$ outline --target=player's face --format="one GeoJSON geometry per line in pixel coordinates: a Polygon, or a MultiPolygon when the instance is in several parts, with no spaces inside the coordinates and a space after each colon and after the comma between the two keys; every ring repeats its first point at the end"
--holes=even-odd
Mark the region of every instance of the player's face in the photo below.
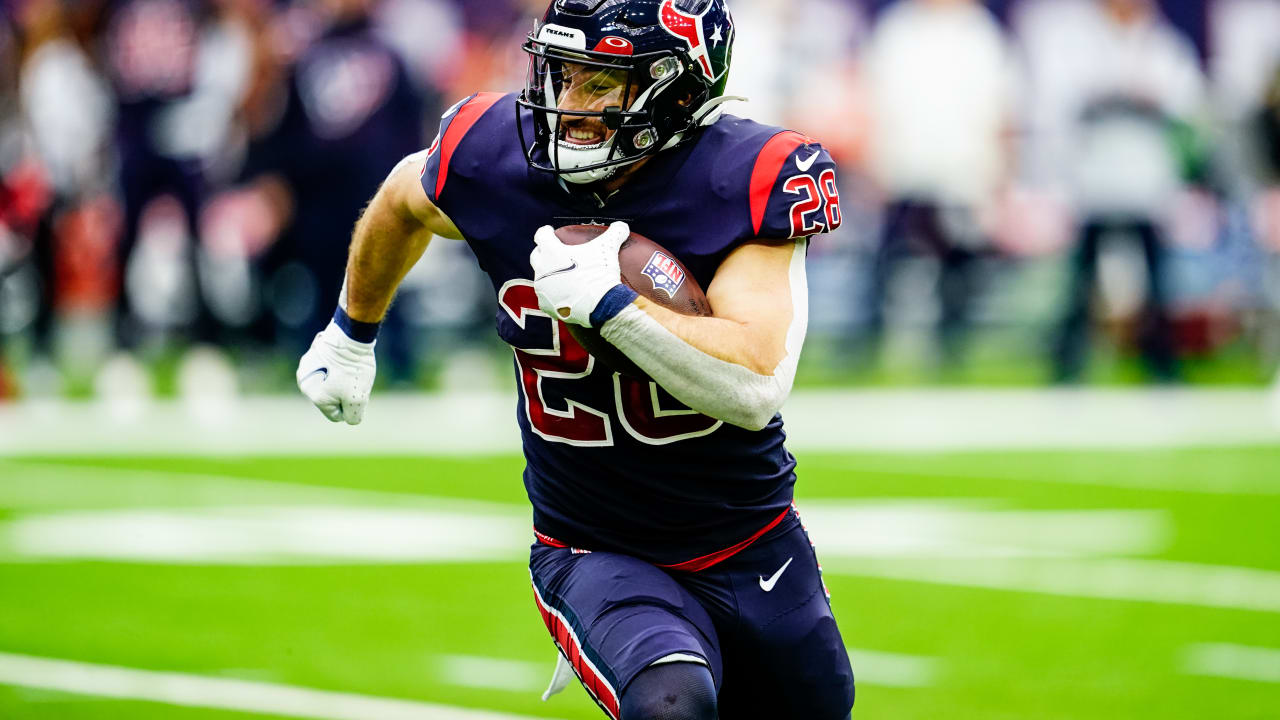
{"type": "MultiPolygon", "coordinates": [[[[620,69],[605,69],[572,63],[563,63],[564,76],[557,109],[600,113],[609,108],[627,109],[641,91],[635,84],[628,85],[628,73],[620,69]]],[[[614,131],[607,128],[599,117],[581,117],[565,116],[561,121],[560,140],[573,145],[592,146],[607,141],[614,131]]]]}

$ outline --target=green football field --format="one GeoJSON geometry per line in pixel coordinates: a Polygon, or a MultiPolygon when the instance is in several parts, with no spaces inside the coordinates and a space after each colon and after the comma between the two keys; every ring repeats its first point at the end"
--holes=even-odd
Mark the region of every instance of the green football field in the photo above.
{"type": "MultiPolygon", "coordinates": [[[[0,459],[0,718],[241,718],[252,717],[603,718],[578,685],[544,703],[538,697],[550,676],[555,651],[534,606],[524,561],[530,535],[517,458],[82,458],[0,459]]],[[[1144,451],[801,454],[796,500],[816,543],[859,682],[854,718],[1280,718],[1280,447],[1144,451]]]]}

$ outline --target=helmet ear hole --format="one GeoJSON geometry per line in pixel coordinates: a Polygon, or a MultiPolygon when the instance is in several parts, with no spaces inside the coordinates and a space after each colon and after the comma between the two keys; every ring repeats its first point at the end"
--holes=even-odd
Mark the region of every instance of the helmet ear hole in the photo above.
{"type": "Polygon", "coordinates": [[[665,136],[670,136],[689,129],[696,111],[706,100],[707,91],[705,85],[692,73],[685,73],[663,92],[654,105],[653,114],[655,127],[665,136]]]}

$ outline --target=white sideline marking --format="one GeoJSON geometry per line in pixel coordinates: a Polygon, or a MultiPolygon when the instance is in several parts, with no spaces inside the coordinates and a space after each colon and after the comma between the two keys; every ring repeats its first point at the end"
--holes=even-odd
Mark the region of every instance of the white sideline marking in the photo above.
{"type": "Polygon", "coordinates": [[[1280,683],[1280,649],[1219,643],[1189,645],[1184,654],[1183,671],[1187,674],[1270,683],[1280,683]]]}
{"type": "Polygon", "coordinates": [[[303,506],[299,507],[230,507],[91,511],[22,516],[0,526],[0,558],[6,549],[20,556],[54,559],[93,559],[170,564],[248,565],[286,565],[368,563],[474,562],[500,560],[519,561],[526,558],[533,533],[526,514],[492,515],[451,513],[420,509],[303,506]]]}
{"type": "Polygon", "coordinates": [[[324,720],[531,720],[530,716],[471,709],[418,701],[395,699],[269,683],[171,672],[162,672],[5,653],[0,653],[0,684],[95,696],[147,701],[179,706],[209,708],[324,720]]]}
{"type": "Polygon", "coordinates": [[[924,687],[934,684],[938,673],[939,661],[935,658],[861,649],[847,648],[857,686],[867,685],[891,687],[924,687]]]}
{"type": "MultiPolygon", "coordinates": [[[[0,556],[52,560],[85,559],[177,564],[259,565],[513,561],[524,560],[531,534],[527,511],[516,508],[473,512],[431,510],[431,498],[414,498],[425,507],[309,505],[184,507],[90,510],[21,514],[0,525],[0,556]]],[[[1167,545],[1170,532],[1167,514],[1159,511],[1014,511],[985,509],[992,503],[977,501],[883,501],[865,504],[812,502],[802,512],[825,557],[984,558],[1158,553],[1167,545]]]]}
{"type": "Polygon", "coordinates": [[[1174,530],[1168,512],[1157,510],[1004,510],[997,501],[967,500],[902,500],[880,499],[862,502],[815,500],[798,502],[801,515],[823,556],[870,557],[1000,557],[1156,554],[1167,548],[1174,530]]]}
{"type": "MultiPolygon", "coordinates": [[[[783,408],[792,450],[965,450],[1022,448],[1227,446],[1280,443],[1280,415],[1274,418],[1264,389],[976,389],[902,390],[797,390],[783,408]]],[[[326,455],[401,454],[458,456],[520,452],[519,432],[513,418],[514,394],[508,391],[470,393],[418,394],[383,393],[375,396],[363,423],[358,427],[329,423],[300,395],[246,397],[206,408],[188,401],[147,402],[125,414],[108,404],[37,400],[0,405],[0,456],[71,453],[122,455],[326,455]]]]}
{"type": "Polygon", "coordinates": [[[550,676],[554,663],[554,656],[549,656],[549,660],[545,663],[467,655],[437,655],[438,678],[441,682],[466,687],[515,691],[540,691],[550,676]]]}
{"type": "MultiPolygon", "coordinates": [[[[1117,558],[1042,558],[931,559],[837,558],[823,562],[825,572],[939,584],[1057,595],[1280,613],[1280,572],[1241,567],[1205,565],[1156,560],[1117,558]]],[[[821,541],[816,539],[819,556],[824,557],[821,541]]]]}

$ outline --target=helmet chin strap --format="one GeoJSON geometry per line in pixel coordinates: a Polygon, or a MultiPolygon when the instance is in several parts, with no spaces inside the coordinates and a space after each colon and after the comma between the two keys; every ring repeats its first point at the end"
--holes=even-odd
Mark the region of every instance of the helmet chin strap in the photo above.
{"type": "Polygon", "coordinates": [[[600,147],[586,150],[569,147],[557,140],[552,141],[557,145],[552,149],[555,154],[554,160],[556,167],[561,170],[561,177],[567,182],[575,184],[587,184],[608,179],[614,175],[622,165],[616,165],[588,170],[572,172],[574,168],[583,167],[606,161],[613,146],[614,138],[612,137],[600,147]]]}

